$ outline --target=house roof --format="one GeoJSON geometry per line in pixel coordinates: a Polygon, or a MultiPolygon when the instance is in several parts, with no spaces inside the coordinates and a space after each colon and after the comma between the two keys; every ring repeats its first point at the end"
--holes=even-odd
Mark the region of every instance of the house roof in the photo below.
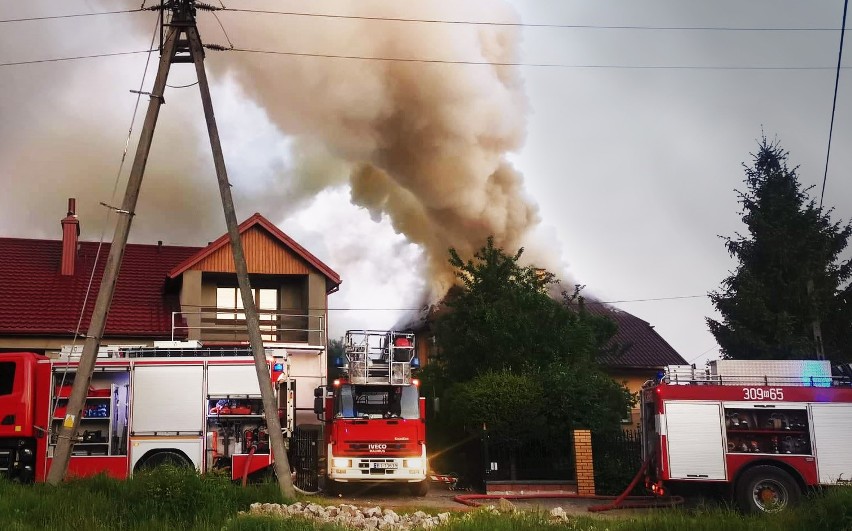
{"type": "Polygon", "coordinates": [[[625,311],[604,304],[587,301],[584,307],[592,314],[608,317],[617,323],[618,330],[615,336],[610,340],[610,345],[618,347],[614,354],[603,356],[599,361],[605,366],[612,368],[660,368],[666,365],[683,365],[687,364],[686,360],[670,345],[663,339],[649,323],[625,311]]]}
{"type": "MultiPolygon", "coordinates": [[[[0,238],[0,335],[17,335],[70,336],[77,330],[83,308],[79,331],[84,335],[88,329],[111,244],[103,244],[98,252],[97,242],[79,242],[74,275],[61,275],[62,240],[0,238]],[[92,283],[87,296],[90,274],[92,283]]],[[[205,247],[127,244],[106,324],[104,336],[170,338],[172,328],[172,312],[181,310],[176,285],[166,280],[176,278],[203,259],[229,243],[227,234],[205,247]]],[[[325,276],[328,292],[335,290],[341,281],[336,273],[258,213],[239,225],[241,234],[253,227],[260,227],[325,276]]]]}
{"type": "MultiPolygon", "coordinates": [[[[279,242],[321,273],[326,277],[327,292],[333,292],[339,287],[341,280],[337,273],[274,225],[258,213],[256,213],[239,225],[238,229],[241,235],[253,227],[261,227],[279,242]]],[[[183,261],[168,272],[168,278],[175,278],[226,246],[231,242],[227,233],[183,261]]]]}
{"type": "MultiPolygon", "coordinates": [[[[687,364],[686,360],[654,330],[654,327],[647,322],[627,312],[611,306],[590,301],[586,301],[584,308],[594,315],[609,317],[618,325],[618,333],[609,341],[609,346],[614,347],[614,353],[600,357],[599,362],[606,367],[614,369],[654,369],[669,365],[687,364]]],[[[448,311],[448,307],[442,303],[425,308],[402,327],[418,333],[431,332],[431,323],[448,311]]]]}
{"type": "MultiPolygon", "coordinates": [[[[98,253],[98,244],[94,242],[79,242],[75,275],[65,276],[59,274],[63,241],[13,238],[0,238],[0,302],[0,333],[7,335],[45,335],[69,336],[75,331],[85,302],[79,329],[82,335],[86,332],[100,285],[110,245],[105,243],[98,253]],[[90,275],[93,270],[91,290],[87,293],[90,275]]],[[[199,251],[197,247],[187,247],[128,244],[107,321],[105,335],[116,337],[128,336],[143,337],[169,337],[171,332],[171,312],[179,310],[178,294],[164,292],[166,276],[171,267],[199,251]]]]}

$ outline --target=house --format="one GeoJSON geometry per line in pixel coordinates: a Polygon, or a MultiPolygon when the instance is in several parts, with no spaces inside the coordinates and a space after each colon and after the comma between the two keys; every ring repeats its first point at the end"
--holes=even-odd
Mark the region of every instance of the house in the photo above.
{"type": "MultiPolygon", "coordinates": [[[[203,247],[132,244],[127,245],[101,345],[152,345],[154,341],[200,340],[206,345],[248,341],[229,237],[225,235],[203,247]]],[[[80,223],[75,213],[75,201],[71,199],[66,217],[61,220],[62,240],[0,238],[0,351],[31,351],[48,355],[58,354],[64,345],[83,345],[111,244],[79,241],[80,223]]],[[[290,356],[291,372],[296,380],[297,419],[316,420],[312,413],[313,387],[326,383],[327,299],[342,283],[338,274],[258,213],[239,224],[251,284],[260,314],[262,339],[269,345],[284,345],[290,356]]]]}
{"type": "MultiPolygon", "coordinates": [[[[633,393],[638,393],[645,382],[656,377],[659,372],[667,365],[687,365],[686,360],[654,330],[654,327],[647,322],[629,313],[606,304],[586,301],[585,308],[592,314],[611,318],[618,326],[618,330],[607,346],[611,352],[603,356],[598,360],[604,372],[617,382],[622,383],[633,393]]],[[[447,305],[439,304],[429,309],[427,313],[422,313],[417,320],[407,326],[415,332],[417,355],[422,365],[426,365],[435,352],[436,347],[433,326],[434,321],[448,311],[447,305]]],[[[638,402],[623,422],[624,429],[639,427],[640,417],[638,402]]]]}
{"type": "MultiPolygon", "coordinates": [[[[586,302],[586,308],[590,313],[612,319],[618,326],[618,330],[607,346],[613,347],[611,352],[598,360],[606,373],[617,382],[622,383],[633,393],[638,393],[645,382],[654,378],[666,365],[688,365],[687,361],[669,344],[656,331],[649,323],[627,312],[603,303],[586,302]]],[[[639,403],[634,406],[629,417],[624,419],[624,427],[639,427],[640,419],[639,403]]]]}

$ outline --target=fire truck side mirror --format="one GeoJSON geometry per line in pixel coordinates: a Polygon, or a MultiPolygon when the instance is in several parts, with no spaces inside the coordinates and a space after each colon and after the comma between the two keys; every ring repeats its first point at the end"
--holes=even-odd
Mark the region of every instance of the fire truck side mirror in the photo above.
{"type": "Polygon", "coordinates": [[[321,397],[315,397],[314,400],[314,413],[319,416],[323,414],[324,410],[324,399],[321,397]]]}
{"type": "Polygon", "coordinates": [[[314,389],[314,396],[315,398],[324,396],[325,389],[323,386],[319,386],[314,389]]]}

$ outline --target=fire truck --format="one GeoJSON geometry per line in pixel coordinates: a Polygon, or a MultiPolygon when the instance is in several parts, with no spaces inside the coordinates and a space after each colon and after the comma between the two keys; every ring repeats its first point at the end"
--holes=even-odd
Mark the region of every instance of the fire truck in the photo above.
{"type": "Polygon", "coordinates": [[[412,370],[420,366],[414,350],[414,334],[391,331],[351,330],[344,335],[344,355],[336,361],[342,375],[330,385],[316,388],[314,411],[325,424],[326,462],[326,491],[334,493],[346,484],[363,483],[398,483],[407,485],[413,495],[424,496],[428,491],[427,470],[428,466],[425,441],[425,399],[419,396],[419,381],[412,377],[412,370]]]}
{"type": "MultiPolygon", "coordinates": [[[[103,347],[98,355],[68,467],[68,475],[85,476],[103,473],[116,478],[127,478],[138,470],[166,463],[189,466],[201,471],[229,468],[234,479],[268,468],[272,461],[258,381],[251,349],[244,346],[204,346],[197,341],[185,342],[155,342],[155,347],[103,347]]],[[[67,421],[66,407],[79,362],[79,349],[64,349],[57,358],[26,352],[0,354],[0,474],[21,482],[44,481],[51,464],[61,426],[67,421]]],[[[294,392],[289,378],[287,349],[271,348],[266,350],[269,376],[276,391],[281,423],[287,437],[293,430],[294,392]]]]}
{"type": "Polygon", "coordinates": [[[852,452],[848,449],[852,438],[852,389],[849,378],[833,376],[830,362],[817,360],[777,361],[716,360],[701,370],[690,366],[669,366],[653,381],[646,382],[641,392],[642,434],[643,457],[647,460],[646,484],[656,495],[690,486],[706,489],[714,485],[723,487],[746,512],[776,512],[796,503],[807,488],[852,483],[852,452]]]}

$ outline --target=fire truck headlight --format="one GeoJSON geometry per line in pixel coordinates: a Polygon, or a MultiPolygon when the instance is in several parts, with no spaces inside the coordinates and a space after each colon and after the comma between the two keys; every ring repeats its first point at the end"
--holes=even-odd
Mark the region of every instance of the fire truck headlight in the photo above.
{"type": "Polygon", "coordinates": [[[418,469],[423,467],[423,458],[410,458],[405,461],[404,468],[416,468],[418,469]]]}
{"type": "Polygon", "coordinates": [[[347,468],[351,467],[351,461],[350,459],[342,458],[333,458],[333,467],[336,468],[347,468]]]}

